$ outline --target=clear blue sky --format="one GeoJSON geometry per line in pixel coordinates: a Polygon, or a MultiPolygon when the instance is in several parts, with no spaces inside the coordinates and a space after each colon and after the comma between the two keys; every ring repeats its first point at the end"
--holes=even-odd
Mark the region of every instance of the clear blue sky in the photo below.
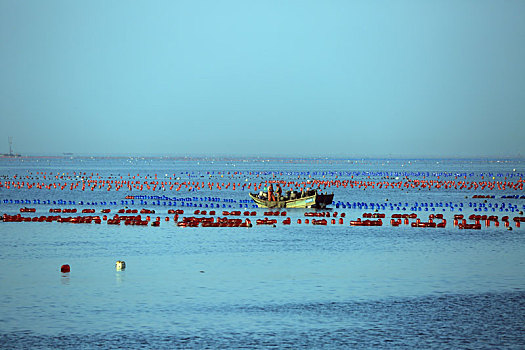
{"type": "Polygon", "coordinates": [[[17,153],[75,153],[160,154],[382,156],[525,156],[525,1],[455,1],[174,1],[32,1],[0,0],[0,152],[7,152],[7,136],[13,136],[17,153]]]}

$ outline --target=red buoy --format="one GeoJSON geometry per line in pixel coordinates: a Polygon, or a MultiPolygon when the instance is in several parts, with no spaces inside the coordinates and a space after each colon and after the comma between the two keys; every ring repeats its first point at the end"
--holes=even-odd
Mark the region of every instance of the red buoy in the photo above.
{"type": "Polygon", "coordinates": [[[70,266],[67,264],[63,265],[61,267],[61,272],[64,273],[69,273],[70,271],[70,266]]]}

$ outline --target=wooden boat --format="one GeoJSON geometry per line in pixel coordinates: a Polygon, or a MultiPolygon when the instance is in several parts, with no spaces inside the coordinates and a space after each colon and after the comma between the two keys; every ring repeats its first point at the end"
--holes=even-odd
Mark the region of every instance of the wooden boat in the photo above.
{"type": "Polygon", "coordinates": [[[266,199],[259,198],[257,194],[249,193],[250,198],[261,208],[324,208],[328,205],[332,203],[334,194],[320,194],[316,190],[313,194],[301,198],[280,200],[278,201],[269,201],[266,199]]]}

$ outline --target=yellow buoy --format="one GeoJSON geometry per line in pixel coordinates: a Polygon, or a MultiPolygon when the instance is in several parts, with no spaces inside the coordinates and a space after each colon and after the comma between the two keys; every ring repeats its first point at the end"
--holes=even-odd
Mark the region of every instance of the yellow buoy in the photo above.
{"type": "Polygon", "coordinates": [[[116,262],[116,270],[119,271],[124,270],[126,267],[126,265],[124,261],[120,261],[120,260],[116,262]]]}

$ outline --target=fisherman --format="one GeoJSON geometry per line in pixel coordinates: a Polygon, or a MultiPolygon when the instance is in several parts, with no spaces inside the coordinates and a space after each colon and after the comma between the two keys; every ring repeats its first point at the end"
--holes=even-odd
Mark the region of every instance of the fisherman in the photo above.
{"type": "Polygon", "coordinates": [[[268,200],[271,201],[276,201],[276,199],[273,193],[273,186],[271,183],[268,188],[268,200]]]}
{"type": "Polygon", "coordinates": [[[276,192],[276,196],[277,200],[281,200],[280,199],[282,195],[282,189],[280,185],[281,184],[277,184],[276,192]]]}
{"type": "Polygon", "coordinates": [[[306,196],[310,196],[310,188],[306,188],[305,195],[306,196]]]}

